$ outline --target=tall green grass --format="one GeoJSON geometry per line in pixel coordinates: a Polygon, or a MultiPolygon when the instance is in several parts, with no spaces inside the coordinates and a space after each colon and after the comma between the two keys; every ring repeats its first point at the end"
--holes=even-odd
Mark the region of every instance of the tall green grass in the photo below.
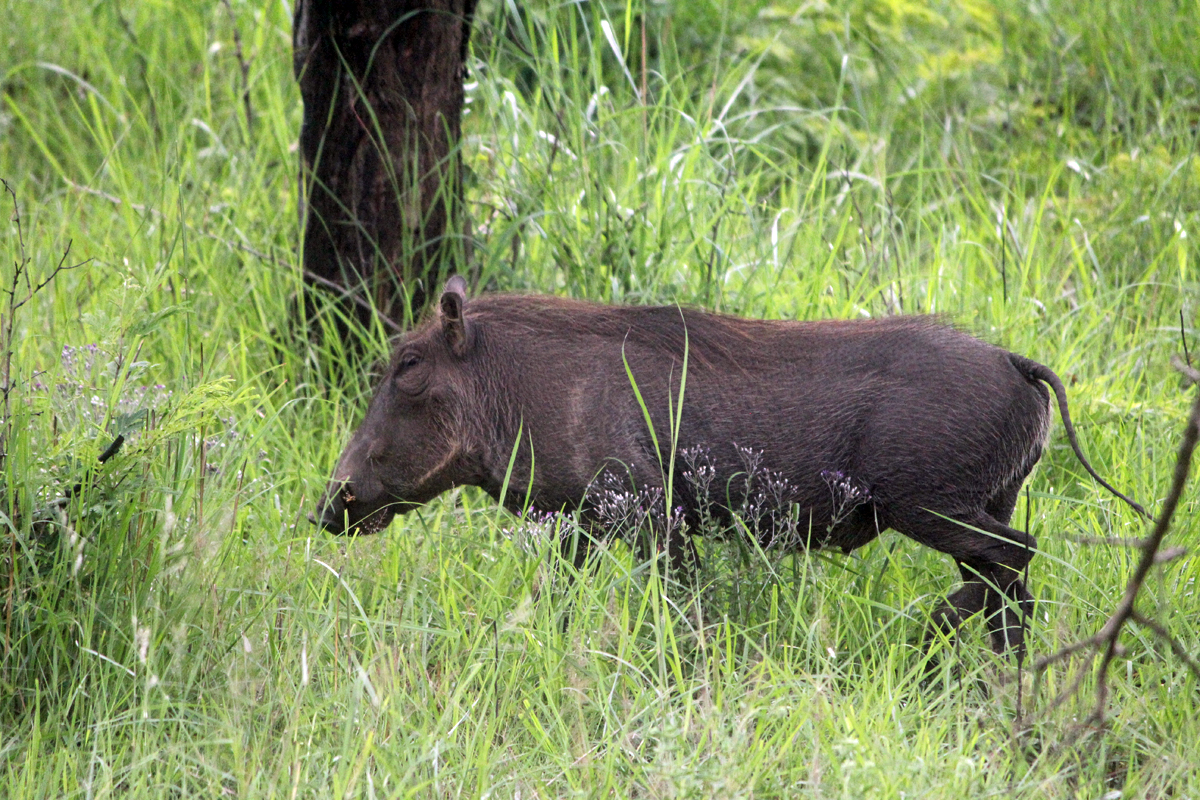
{"type": "MultiPolygon", "coordinates": [[[[5,4],[0,65],[0,173],[16,192],[34,284],[64,255],[92,263],[59,276],[17,316],[0,537],[0,794],[7,796],[875,796],[1184,797],[1198,792],[1197,682],[1158,642],[1135,628],[1112,674],[1111,728],[1070,744],[1096,681],[1084,674],[1079,698],[1052,709],[1049,700],[1076,677],[1075,665],[1050,670],[1036,698],[972,623],[931,686],[920,681],[925,616],[958,579],[947,559],[890,534],[851,556],[747,553],[705,542],[704,591],[694,603],[659,587],[658,569],[614,543],[580,581],[555,556],[554,531],[507,515],[474,490],[456,491],[367,540],[332,539],[304,520],[371,391],[370,359],[387,351],[385,329],[357,330],[361,345],[306,332],[329,321],[301,319],[295,172],[300,103],[290,74],[290,10],[277,3],[5,4]],[[236,22],[249,68],[250,123],[232,33],[236,22]],[[120,454],[97,468],[95,459],[121,431],[131,434],[120,454]],[[1019,685],[1028,733],[1013,736],[1019,685]]],[[[1065,379],[1087,456],[1112,483],[1150,505],[1164,495],[1188,398],[1167,362],[1185,343],[1198,358],[1196,265],[1200,210],[1198,22],[1184,5],[1154,0],[1137,8],[1101,0],[920,4],[859,0],[835,4],[482,4],[476,19],[463,152],[479,285],[631,303],[679,302],[767,318],[814,318],[928,312],[1049,365],[1065,379]]],[[[1035,654],[1045,654],[1100,627],[1134,563],[1129,550],[1079,543],[1084,537],[1140,535],[1137,518],[1088,479],[1059,435],[1030,481],[1035,654]]],[[[1197,563],[1192,553],[1158,569],[1139,603],[1196,654],[1197,563]]],[[[1195,491],[1188,491],[1170,541],[1195,549],[1195,491]]],[[[22,252],[12,221],[5,226],[3,285],[22,252]]]]}

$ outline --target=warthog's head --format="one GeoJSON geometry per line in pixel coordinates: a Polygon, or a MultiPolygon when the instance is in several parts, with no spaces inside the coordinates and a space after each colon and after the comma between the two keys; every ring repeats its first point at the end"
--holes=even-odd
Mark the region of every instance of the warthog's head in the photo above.
{"type": "Polygon", "coordinates": [[[438,315],[401,340],[361,423],[342,454],[330,482],[316,509],[319,523],[330,532],[368,534],[383,530],[395,516],[427,501],[463,481],[464,396],[468,393],[463,365],[471,345],[471,330],[463,317],[466,283],[457,275],[448,281],[439,302],[438,315]]]}

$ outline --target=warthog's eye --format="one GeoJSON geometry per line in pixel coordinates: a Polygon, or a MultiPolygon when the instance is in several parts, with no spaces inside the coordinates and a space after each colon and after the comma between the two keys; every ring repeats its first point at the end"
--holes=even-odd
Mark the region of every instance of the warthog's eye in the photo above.
{"type": "Polygon", "coordinates": [[[395,366],[391,377],[394,387],[403,394],[414,398],[424,393],[428,382],[429,370],[421,353],[414,351],[407,351],[399,354],[395,362],[395,366]]]}
{"type": "Polygon", "coordinates": [[[399,357],[397,368],[397,376],[421,363],[421,356],[416,353],[407,353],[399,357]]]}

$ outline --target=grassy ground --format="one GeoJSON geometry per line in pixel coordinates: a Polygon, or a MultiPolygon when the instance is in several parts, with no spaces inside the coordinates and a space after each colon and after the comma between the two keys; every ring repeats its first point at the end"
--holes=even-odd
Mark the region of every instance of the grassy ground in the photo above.
{"type": "MultiPolygon", "coordinates": [[[[694,605],[655,590],[657,573],[614,544],[584,581],[565,581],[548,533],[504,513],[475,491],[454,492],[371,539],[333,540],[304,521],[369,393],[369,370],[338,369],[350,357],[337,342],[306,337],[293,309],[298,288],[295,145],[301,109],[290,71],[290,14],[279,2],[159,3],[4,2],[0,54],[0,170],[21,212],[4,226],[3,286],[26,256],[34,286],[61,261],[71,266],[0,326],[11,360],[0,565],[0,795],[7,797],[848,796],[1197,797],[1200,686],[1172,654],[1135,626],[1112,672],[1108,731],[1079,731],[1097,681],[1083,660],[1050,670],[1038,686],[986,652],[982,626],[972,624],[933,685],[921,685],[918,640],[928,612],[958,579],[947,559],[891,534],[852,555],[740,557],[735,548],[705,547],[707,590],[694,605]],[[118,457],[93,467],[118,432],[131,437],[118,457]],[[1053,707],[1050,699],[1079,676],[1080,696],[1053,707]]],[[[1086,453],[1108,480],[1152,506],[1165,494],[1189,396],[1167,364],[1172,353],[1200,350],[1196,269],[1200,231],[1200,15],[1192,2],[1097,0],[784,3],[527,5],[483,4],[476,23],[464,150],[480,280],[490,286],[626,302],[677,301],[761,317],[816,318],[928,311],[1054,368],[1066,380],[1086,453]]],[[[1097,630],[1115,604],[1134,563],[1130,551],[1079,540],[1144,532],[1135,516],[1086,477],[1058,432],[1030,483],[1036,656],[1097,630]]],[[[1156,570],[1139,604],[1197,654],[1198,564],[1193,552],[1156,570]]],[[[1168,543],[1196,547],[1195,491],[1187,492],[1168,543]]],[[[385,330],[359,331],[369,354],[386,352],[385,330]]]]}

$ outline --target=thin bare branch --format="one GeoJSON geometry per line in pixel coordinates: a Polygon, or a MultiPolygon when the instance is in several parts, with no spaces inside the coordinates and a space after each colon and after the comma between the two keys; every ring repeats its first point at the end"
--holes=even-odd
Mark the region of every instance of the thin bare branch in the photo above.
{"type": "MultiPolygon", "coordinates": [[[[381,313],[359,294],[336,282],[323,277],[305,269],[302,273],[306,280],[337,293],[340,299],[347,299],[377,317],[391,333],[403,333],[405,329],[385,314],[381,313]]],[[[290,265],[273,256],[246,244],[230,240],[208,231],[202,230],[186,222],[184,226],[194,233],[216,241],[231,249],[240,250],[261,260],[281,268],[290,268],[290,265]]],[[[67,180],[68,185],[77,190],[107,200],[117,206],[128,202],[108,193],[67,180]]],[[[128,203],[129,207],[139,212],[162,218],[163,214],[154,208],[139,204],[128,203]]]]}
{"type": "Polygon", "coordinates": [[[0,177],[0,182],[11,197],[14,208],[12,218],[17,228],[18,242],[20,257],[22,263],[27,263],[26,250],[23,235],[23,231],[18,201],[15,192],[7,181],[0,177]]]}
{"type": "Polygon", "coordinates": [[[1102,537],[1079,534],[1071,534],[1063,533],[1061,538],[1083,545],[1124,547],[1134,549],[1138,549],[1144,546],[1144,540],[1136,538],[1122,537],[1102,537]]]}
{"type": "Polygon", "coordinates": [[[231,4],[230,0],[222,0],[230,18],[235,49],[235,54],[240,67],[243,91],[242,97],[247,124],[248,133],[253,129],[253,114],[250,95],[249,82],[250,64],[244,56],[242,43],[236,17],[231,4]]]}
{"type": "MultiPolygon", "coordinates": [[[[19,204],[15,192],[6,180],[0,179],[5,189],[12,199],[13,207],[12,219],[17,229],[18,253],[14,266],[11,287],[2,289],[8,297],[8,306],[5,313],[0,316],[0,389],[3,395],[2,419],[0,417],[0,465],[7,459],[7,445],[11,415],[10,395],[12,390],[11,373],[13,350],[12,346],[17,292],[23,275],[26,271],[30,260],[25,247],[19,204]]],[[[8,615],[7,619],[11,620],[11,581],[8,602],[8,615]]],[[[5,650],[8,651],[8,638],[6,633],[5,650]]]]}
{"type": "MultiPolygon", "coordinates": [[[[1135,607],[1137,597],[1150,571],[1155,565],[1167,562],[1183,554],[1184,548],[1176,547],[1159,552],[1179,504],[1189,475],[1191,463],[1200,435],[1200,391],[1198,391],[1190,412],[1179,450],[1170,491],[1163,503],[1153,530],[1140,547],[1141,555],[1117,607],[1097,633],[1039,660],[1036,667],[1039,674],[1050,666],[1084,650],[1094,650],[1100,657],[1094,707],[1084,724],[1103,724],[1109,692],[1108,670],[1113,660],[1125,652],[1118,638],[1126,623],[1131,620],[1144,625],[1166,640],[1177,655],[1200,677],[1200,670],[1195,659],[1159,624],[1139,613],[1135,607]]],[[[1171,364],[1190,381],[1200,387],[1200,373],[1176,356],[1171,364]]],[[[1051,703],[1050,708],[1054,708],[1077,690],[1081,679],[1082,671],[1070,688],[1051,703]]]]}
{"type": "Polygon", "coordinates": [[[1190,364],[1183,362],[1177,355],[1172,358],[1172,366],[1180,372],[1190,381],[1194,384],[1200,385],[1200,371],[1190,366],[1190,364]]]}
{"type": "MultiPolygon", "coordinates": [[[[1069,686],[1062,691],[1043,709],[1043,713],[1047,713],[1057,708],[1068,699],[1076,694],[1083,679],[1090,672],[1089,665],[1081,665],[1074,677],[1069,686]]],[[[1093,644],[1090,640],[1087,643],[1089,646],[1093,644]]],[[[1094,660],[1094,654],[1092,654],[1092,660],[1094,660]]]]}
{"type": "Polygon", "coordinates": [[[28,290],[25,297],[11,306],[13,312],[19,309],[50,284],[60,273],[76,269],[91,263],[95,259],[90,257],[80,262],[67,266],[65,264],[74,240],[69,240],[66,248],[57,265],[46,278],[28,290]]]}
{"type": "Polygon", "coordinates": [[[102,198],[116,205],[121,205],[126,204],[131,208],[140,213],[146,214],[147,213],[157,218],[164,218],[162,212],[150,207],[140,204],[129,202],[121,198],[94,188],[82,185],[68,179],[64,179],[65,183],[72,188],[81,192],[102,198]]]}
{"type": "Polygon", "coordinates": [[[1175,546],[1162,551],[1158,553],[1154,556],[1154,564],[1159,565],[1167,563],[1187,554],[1187,548],[1180,546],[1175,546]]]}
{"type": "Polygon", "coordinates": [[[1081,651],[1095,647],[1097,640],[1096,635],[1085,639],[1077,641],[1063,647],[1050,655],[1039,658],[1035,665],[1035,670],[1040,673],[1057,663],[1067,660],[1081,651]]]}
{"type": "Polygon", "coordinates": [[[368,302],[356,293],[335,282],[317,275],[306,268],[303,272],[304,277],[323,287],[339,293],[339,296],[350,300],[360,307],[371,312],[393,333],[404,333],[404,328],[392,320],[388,315],[380,313],[368,302]]]}
{"type": "Polygon", "coordinates": [[[1190,654],[1176,638],[1160,623],[1146,616],[1135,610],[1131,616],[1132,621],[1150,629],[1158,636],[1166,641],[1178,658],[1185,663],[1196,678],[1200,681],[1200,660],[1190,654]]]}

